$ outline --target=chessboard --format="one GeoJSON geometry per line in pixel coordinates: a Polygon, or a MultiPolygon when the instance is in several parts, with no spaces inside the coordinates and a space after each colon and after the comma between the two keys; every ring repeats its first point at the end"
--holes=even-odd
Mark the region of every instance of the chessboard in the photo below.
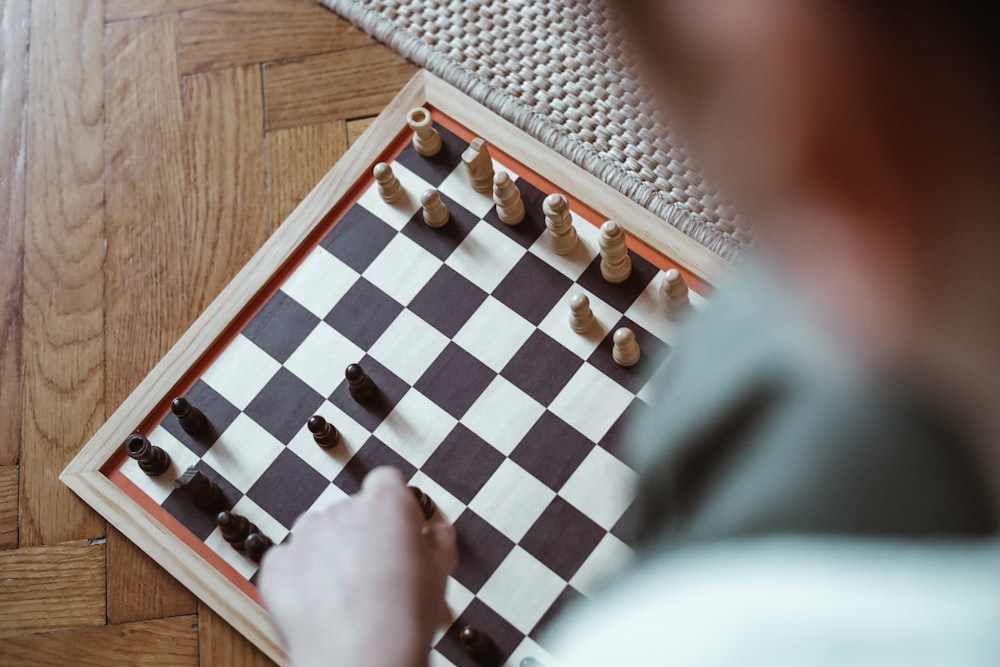
{"type": "Polygon", "coordinates": [[[223,538],[215,516],[174,482],[186,471],[198,471],[220,489],[221,507],[247,519],[274,544],[294,538],[297,517],[314,508],[341,501],[357,491],[366,472],[379,465],[395,466],[437,506],[432,518],[456,525],[460,558],[446,592],[452,623],[437,635],[431,653],[433,665],[554,664],[545,647],[544,629],[565,605],[590,597],[606,577],[627,563],[632,553],[624,525],[637,478],[622,458],[625,427],[654,402],[653,387],[665,364],[677,325],[664,311],[662,288],[665,272],[674,268],[687,282],[692,308],[700,307],[722,263],[699,246],[434,77],[421,73],[416,77],[74,459],[61,477],[72,489],[272,658],[285,660],[255,589],[257,564],[223,538]],[[474,188],[463,154],[476,136],[486,139],[494,173],[509,173],[524,206],[524,220],[513,226],[502,220],[491,192],[474,188]],[[599,229],[610,218],[628,230],[629,277],[620,284],[602,277],[599,229]],[[578,240],[569,254],[557,254],[543,212],[543,201],[554,192],[566,196],[578,240]],[[166,453],[171,463],[162,474],[146,474],[121,446],[135,432],[166,453]],[[426,109],[441,140],[441,149],[429,158],[417,150],[406,117],[417,106],[426,109]],[[637,364],[624,367],[615,361],[613,334],[624,326],[633,332],[642,354],[637,364]],[[350,364],[359,364],[377,388],[375,400],[358,401],[344,376],[350,364]],[[436,189],[450,217],[439,229],[426,224],[420,196],[436,189]],[[491,655],[474,659],[459,638],[460,629],[472,625],[491,639],[491,655]],[[570,298],[586,295],[595,321],[582,334],[570,327],[570,298]],[[371,171],[381,161],[389,165],[403,192],[388,204],[371,171]],[[182,396],[206,418],[200,429],[185,429],[169,407],[182,396]],[[336,446],[320,447],[306,424],[318,415],[340,432],[336,446]]]}

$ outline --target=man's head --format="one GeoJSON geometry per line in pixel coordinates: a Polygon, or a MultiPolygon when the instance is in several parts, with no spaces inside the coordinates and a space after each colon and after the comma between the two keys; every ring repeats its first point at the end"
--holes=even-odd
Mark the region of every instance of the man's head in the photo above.
{"type": "Polygon", "coordinates": [[[963,405],[974,405],[1000,431],[994,397],[1000,395],[1000,154],[1000,4],[987,0],[615,0],[648,77],[662,95],[666,111],[696,159],[739,211],[754,223],[761,250],[816,311],[868,367],[915,375],[963,405]]]}

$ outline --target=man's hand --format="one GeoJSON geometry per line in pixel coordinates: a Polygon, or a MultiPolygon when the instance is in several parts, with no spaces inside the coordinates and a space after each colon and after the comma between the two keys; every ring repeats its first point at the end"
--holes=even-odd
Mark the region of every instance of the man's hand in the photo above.
{"type": "Polygon", "coordinates": [[[446,579],[457,560],[454,527],[442,522],[427,524],[400,474],[393,468],[378,468],[367,475],[359,493],[348,500],[302,518],[290,542],[269,550],[262,563],[260,593],[284,641],[294,667],[338,665],[378,665],[388,667],[425,665],[433,633],[444,616],[443,598],[446,579]]]}

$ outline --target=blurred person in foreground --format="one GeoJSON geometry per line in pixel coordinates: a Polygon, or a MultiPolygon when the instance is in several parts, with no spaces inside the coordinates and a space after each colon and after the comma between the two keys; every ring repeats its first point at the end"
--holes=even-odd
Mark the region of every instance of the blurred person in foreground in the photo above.
{"type": "MultiPolygon", "coordinates": [[[[847,1],[799,0],[621,0],[617,5],[636,49],[690,151],[755,229],[754,259],[724,283],[708,309],[692,319],[668,363],[653,415],[635,428],[631,459],[641,475],[635,529],[640,548],[638,560],[593,603],[569,613],[552,633],[565,667],[600,665],[1000,665],[1000,543],[995,542],[1000,437],[1000,10],[995,2],[969,0],[847,1]]],[[[263,566],[262,594],[296,665],[424,665],[456,549],[450,526],[426,528],[398,473],[378,469],[354,499],[303,520],[302,539],[270,551],[263,566]]]]}

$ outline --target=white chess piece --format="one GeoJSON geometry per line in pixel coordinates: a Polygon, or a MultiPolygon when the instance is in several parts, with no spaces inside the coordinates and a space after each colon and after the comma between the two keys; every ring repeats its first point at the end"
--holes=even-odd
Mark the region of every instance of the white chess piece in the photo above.
{"type": "Polygon", "coordinates": [[[614,221],[608,221],[601,227],[599,239],[599,247],[602,258],[601,271],[603,278],[610,283],[621,283],[628,279],[632,270],[631,260],[628,254],[625,232],[614,221]]]}
{"type": "Polygon", "coordinates": [[[407,125],[414,131],[413,145],[417,152],[423,157],[433,157],[441,150],[442,140],[438,131],[434,128],[431,116],[428,110],[421,106],[410,111],[407,116],[407,125]]]}
{"type": "Polygon", "coordinates": [[[406,194],[401,184],[394,174],[389,164],[380,161],[374,168],[373,173],[377,183],[379,193],[381,197],[385,202],[390,204],[396,202],[406,194]]]}
{"type": "Polygon", "coordinates": [[[450,214],[446,206],[443,202],[438,191],[432,188],[424,191],[420,198],[423,209],[423,217],[427,225],[433,228],[439,228],[447,224],[450,218],[450,214]]]}
{"type": "Polygon", "coordinates": [[[462,155],[462,160],[468,170],[472,186],[476,191],[487,194],[491,192],[493,187],[494,169],[488,146],[483,139],[476,137],[462,155]]]}
{"type": "Polygon", "coordinates": [[[513,226],[521,223],[525,216],[525,208],[519,190],[507,172],[501,171],[495,174],[493,182],[493,195],[499,218],[506,225],[513,226]]]}
{"type": "Polygon", "coordinates": [[[613,358],[615,362],[624,367],[630,367],[635,365],[640,360],[641,352],[633,331],[625,326],[617,330],[613,336],[613,358]]]}
{"type": "Polygon", "coordinates": [[[578,236],[573,224],[568,202],[565,196],[560,194],[551,194],[543,201],[543,210],[548,234],[554,253],[561,255],[568,255],[575,249],[578,243],[578,236]]]}
{"type": "Polygon", "coordinates": [[[582,334],[586,332],[597,323],[590,305],[589,299],[584,293],[576,293],[570,299],[570,307],[569,322],[572,329],[577,333],[582,334]]]}
{"type": "Polygon", "coordinates": [[[690,307],[689,292],[688,287],[681,273],[676,269],[670,269],[664,275],[660,285],[660,292],[667,318],[674,320],[678,319],[686,313],[690,307]]]}

